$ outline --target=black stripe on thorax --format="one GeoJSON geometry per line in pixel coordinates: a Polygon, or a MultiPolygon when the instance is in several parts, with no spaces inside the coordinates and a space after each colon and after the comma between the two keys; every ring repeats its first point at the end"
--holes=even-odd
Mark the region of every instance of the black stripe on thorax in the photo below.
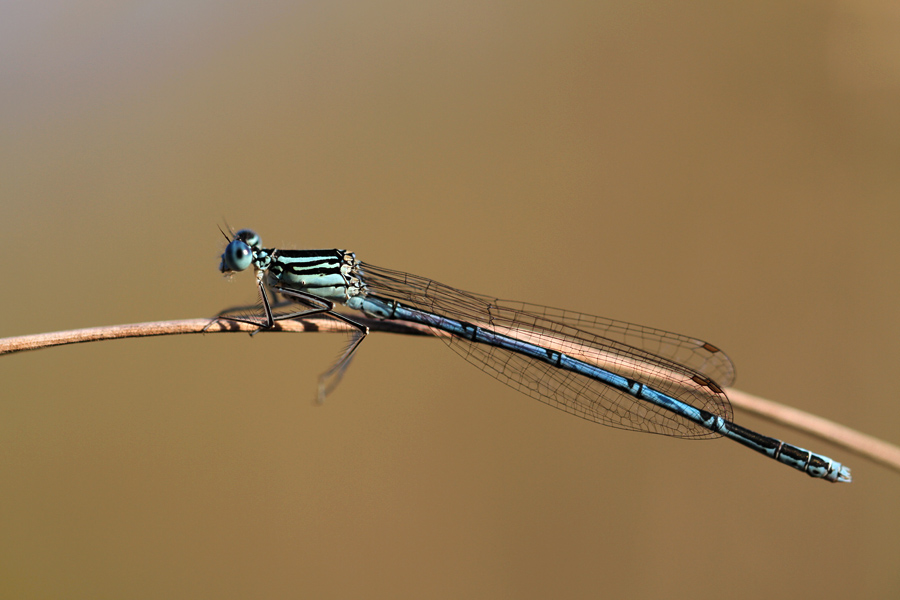
{"type": "Polygon", "coordinates": [[[278,250],[273,255],[273,261],[283,267],[284,271],[297,275],[318,275],[339,274],[341,271],[343,254],[335,250],[278,250]]]}

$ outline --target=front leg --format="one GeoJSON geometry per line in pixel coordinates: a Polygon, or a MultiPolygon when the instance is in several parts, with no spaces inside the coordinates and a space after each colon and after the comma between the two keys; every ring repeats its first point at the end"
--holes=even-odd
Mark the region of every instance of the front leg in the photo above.
{"type": "Polygon", "coordinates": [[[333,303],[312,295],[298,292],[286,294],[284,289],[276,288],[272,291],[279,291],[289,299],[275,303],[271,302],[265,285],[258,279],[258,287],[260,302],[254,306],[240,306],[227,309],[221,312],[208,324],[207,328],[220,319],[246,323],[257,326],[257,330],[250,335],[254,335],[260,331],[273,328],[275,321],[297,318],[323,313],[330,313],[334,307],[333,303]],[[285,309],[292,306],[298,309],[285,311],[285,309]],[[307,305],[303,308],[296,305],[307,305]]]}

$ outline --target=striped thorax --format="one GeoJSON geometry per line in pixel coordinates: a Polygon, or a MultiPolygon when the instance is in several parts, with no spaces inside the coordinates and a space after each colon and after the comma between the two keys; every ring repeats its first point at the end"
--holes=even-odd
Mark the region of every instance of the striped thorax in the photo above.
{"type": "Polygon", "coordinates": [[[359,296],[365,296],[366,288],[360,273],[359,262],[353,253],[339,249],[311,250],[285,250],[260,248],[260,238],[251,230],[242,230],[237,232],[223,254],[220,269],[223,273],[242,271],[253,266],[260,281],[272,288],[281,286],[302,291],[333,302],[344,304],[359,296]]]}

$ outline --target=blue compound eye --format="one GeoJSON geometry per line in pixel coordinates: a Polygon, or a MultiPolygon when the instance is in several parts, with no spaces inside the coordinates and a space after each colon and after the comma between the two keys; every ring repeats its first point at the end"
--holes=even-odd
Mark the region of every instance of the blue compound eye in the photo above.
{"type": "Polygon", "coordinates": [[[253,256],[251,248],[246,242],[239,239],[236,239],[228,244],[225,251],[222,256],[222,263],[220,267],[221,272],[236,271],[242,271],[248,268],[252,264],[253,256]]]}

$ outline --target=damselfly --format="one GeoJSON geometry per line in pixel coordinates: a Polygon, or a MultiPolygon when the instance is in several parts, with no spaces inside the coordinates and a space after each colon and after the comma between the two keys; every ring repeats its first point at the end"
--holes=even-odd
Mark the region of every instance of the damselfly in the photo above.
{"type": "Polygon", "coordinates": [[[219,270],[228,274],[254,267],[262,307],[254,315],[238,309],[223,312],[220,317],[271,328],[275,321],[324,314],[344,322],[355,332],[351,343],[335,365],[320,377],[320,399],[336,385],[369,329],[333,309],[340,303],[371,318],[412,322],[429,326],[458,354],[506,384],[534,398],[582,418],[616,428],[697,439],[725,436],[808,475],[834,482],[850,482],[850,470],[834,460],[733,424],[731,405],[723,389],[734,382],[735,370],[730,360],[720,349],[702,340],[614,320],[525,303],[501,300],[452,288],[429,279],[360,262],[353,253],[342,250],[294,250],[264,249],[257,234],[244,228],[229,239],[219,270]],[[273,302],[270,293],[282,295],[282,302],[273,302]]]}

